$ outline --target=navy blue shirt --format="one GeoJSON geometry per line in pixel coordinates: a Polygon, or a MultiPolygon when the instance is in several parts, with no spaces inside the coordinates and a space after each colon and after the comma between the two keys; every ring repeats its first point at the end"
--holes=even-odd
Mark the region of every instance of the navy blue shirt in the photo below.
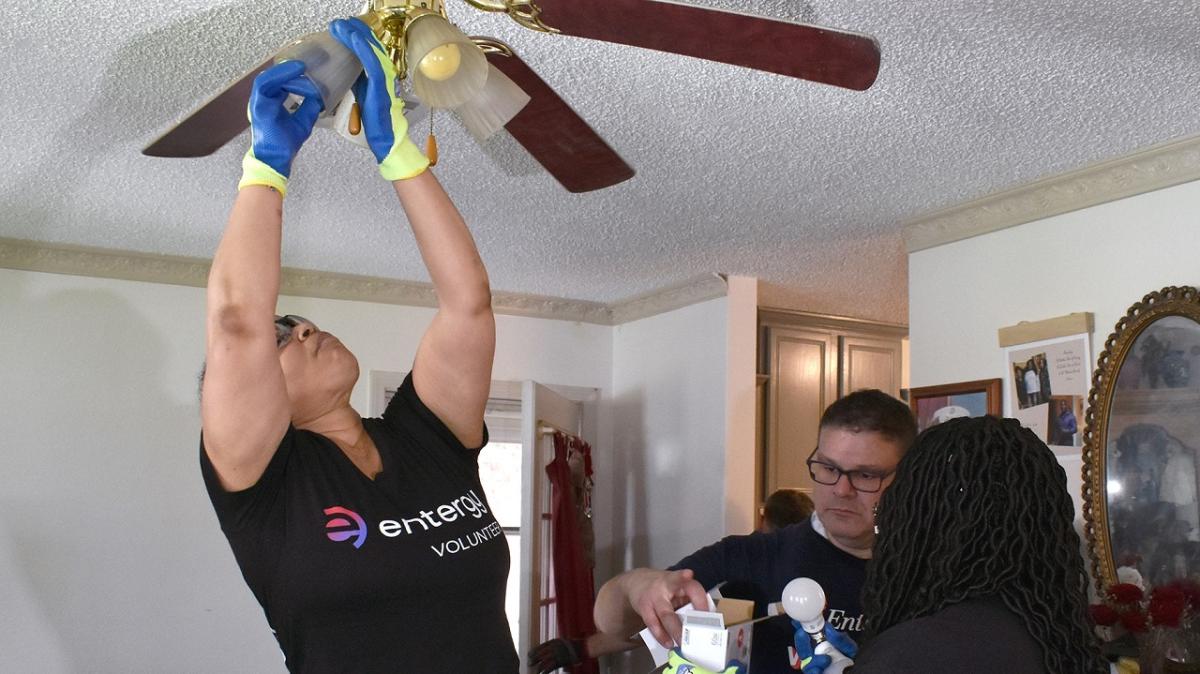
{"type": "MultiPolygon", "coordinates": [[[[736,583],[743,591],[738,595],[755,601],[755,617],[765,616],[768,604],[780,601],[784,586],[795,577],[813,578],[822,586],[827,598],[826,621],[858,640],[864,627],[860,595],[865,579],[866,561],[842,551],[814,530],[810,519],[769,533],[729,536],[682,559],[670,569],[691,569],[697,579],[707,590],[722,582],[736,583]]],[[[792,645],[794,632],[788,616],[772,617],[755,625],[750,663],[755,674],[795,674],[788,661],[788,647],[792,645]]]]}

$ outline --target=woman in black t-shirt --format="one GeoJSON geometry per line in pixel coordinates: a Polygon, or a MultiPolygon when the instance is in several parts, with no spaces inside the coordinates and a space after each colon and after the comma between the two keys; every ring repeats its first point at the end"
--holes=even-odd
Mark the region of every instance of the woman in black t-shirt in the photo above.
{"type": "Polygon", "coordinates": [[[439,307],[417,350],[410,379],[381,420],[363,420],[349,403],[359,372],[357,359],[336,337],[297,315],[273,318],[279,291],[282,208],[292,161],[310,134],[323,101],[299,61],[270,67],[256,79],[250,99],[251,147],[243,161],[243,178],[208,279],[206,369],[202,382],[202,467],[222,528],[294,671],[467,671],[516,672],[518,664],[502,609],[508,550],[478,484],[477,452],[487,440],[483,417],[490,382],[496,332],[487,274],[464,221],[408,137],[394,67],[371,31],[357,19],[334,21],[330,33],[358,56],[366,72],[354,88],[368,144],[404,209],[438,296],[439,307]],[[291,93],[305,98],[293,113],[283,105],[291,93]]]}

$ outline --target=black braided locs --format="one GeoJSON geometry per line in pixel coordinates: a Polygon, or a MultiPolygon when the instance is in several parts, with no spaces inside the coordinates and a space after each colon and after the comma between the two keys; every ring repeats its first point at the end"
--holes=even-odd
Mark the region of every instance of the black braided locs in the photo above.
{"type": "Polygon", "coordinates": [[[1042,649],[1046,671],[1058,674],[1078,674],[1108,672],[1087,617],[1087,582],[1078,536],[1073,527],[1073,508],[1065,473],[1045,444],[1014,420],[983,417],[953,419],[923,432],[899,465],[894,482],[881,498],[877,521],[879,530],[864,590],[864,611],[868,619],[868,635],[875,635],[901,622],[931,614],[970,597],[997,596],[1020,618],[1042,649]]]}

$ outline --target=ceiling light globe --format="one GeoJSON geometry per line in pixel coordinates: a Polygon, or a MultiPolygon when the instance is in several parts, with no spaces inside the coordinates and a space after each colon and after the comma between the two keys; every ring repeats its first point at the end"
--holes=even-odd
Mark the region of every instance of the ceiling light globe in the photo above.
{"type": "Polygon", "coordinates": [[[458,72],[461,61],[461,53],[457,44],[447,43],[433,49],[421,60],[418,67],[422,75],[434,81],[444,81],[450,79],[458,72]]]}

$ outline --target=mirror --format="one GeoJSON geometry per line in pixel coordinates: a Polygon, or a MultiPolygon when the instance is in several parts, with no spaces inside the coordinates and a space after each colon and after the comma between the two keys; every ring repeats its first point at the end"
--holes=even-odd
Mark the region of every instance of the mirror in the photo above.
{"type": "Polygon", "coordinates": [[[1200,578],[1200,509],[1197,465],[1200,448],[1200,325],[1200,295],[1193,287],[1169,287],[1143,297],[1117,324],[1097,362],[1086,417],[1083,487],[1084,520],[1095,582],[1099,591],[1116,582],[1134,582],[1150,587],[1183,578],[1200,578]]]}

